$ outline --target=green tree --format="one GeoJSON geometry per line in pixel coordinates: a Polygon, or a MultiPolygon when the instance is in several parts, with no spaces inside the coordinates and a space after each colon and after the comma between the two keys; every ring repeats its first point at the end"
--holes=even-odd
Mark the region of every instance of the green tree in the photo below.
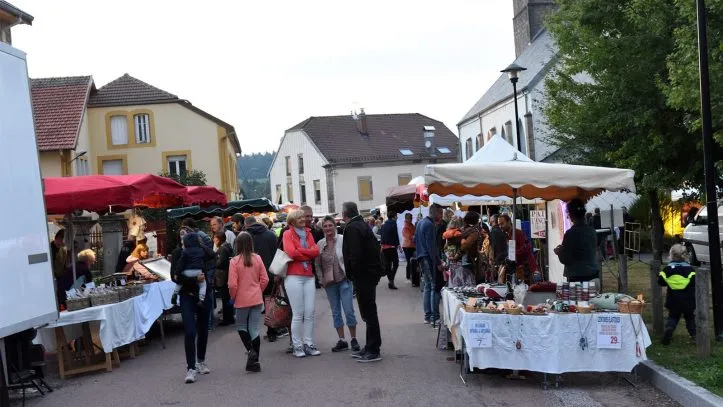
{"type": "MultiPolygon", "coordinates": [[[[559,11],[551,16],[548,27],[558,46],[559,58],[556,67],[545,83],[548,93],[547,103],[543,110],[552,131],[548,136],[549,141],[560,149],[568,161],[587,164],[621,167],[635,170],[637,187],[650,201],[654,261],[651,267],[651,278],[656,277],[662,261],[663,241],[663,225],[660,210],[660,192],[682,187],[702,177],[701,161],[689,157],[699,157],[698,144],[690,142],[691,133],[685,125],[685,112],[670,105],[663,89],[669,82],[668,57],[674,49],[673,33],[681,23],[675,8],[675,0],[559,0],[559,11]]],[[[662,303],[654,297],[654,327],[656,331],[662,330],[662,303]]]]}
{"type": "MultiPolygon", "coordinates": [[[[675,4],[680,23],[674,30],[674,48],[667,58],[670,81],[662,85],[671,106],[686,111],[686,124],[695,134],[700,135],[701,130],[700,115],[700,100],[696,3],[692,0],[676,0],[675,4]]],[[[708,23],[707,31],[708,35],[710,88],[714,136],[719,144],[723,144],[723,0],[706,0],[708,23]]]]}
{"type": "Polygon", "coordinates": [[[190,170],[188,171],[182,171],[181,174],[171,174],[166,171],[162,171],[158,174],[165,177],[170,178],[183,185],[190,186],[206,186],[207,184],[206,174],[201,170],[190,170]]]}

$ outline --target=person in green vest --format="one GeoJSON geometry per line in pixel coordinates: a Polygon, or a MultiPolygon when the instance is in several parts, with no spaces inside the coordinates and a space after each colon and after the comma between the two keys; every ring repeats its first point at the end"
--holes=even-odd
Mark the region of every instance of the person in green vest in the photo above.
{"type": "Polygon", "coordinates": [[[696,335],[695,316],[696,301],[695,294],[695,269],[688,263],[684,259],[685,247],[680,244],[674,244],[671,248],[669,253],[670,259],[669,265],[659,273],[658,284],[667,288],[666,301],[665,305],[668,310],[668,317],[662,341],[664,345],[670,344],[674,332],[681,317],[685,318],[686,329],[694,340],[696,335]]]}

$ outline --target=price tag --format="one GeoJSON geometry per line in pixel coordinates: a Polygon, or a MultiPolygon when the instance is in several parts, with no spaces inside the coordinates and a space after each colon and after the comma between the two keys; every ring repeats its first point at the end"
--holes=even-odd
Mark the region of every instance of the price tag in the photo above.
{"type": "Polygon", "coordinates": [[[602,315],[597,317],[597,348],[602,349],[621,349],[622,341],[622,323],[620,315],[602,315]]]}
{"type": "Polygon", "coordinates": [[[492,346],[492,334],[490,325],[488,320],[481,320],[474,318],[469,318],[467,325],[468,338],[467,345],[470,348],[488,348],[492,346]]]}

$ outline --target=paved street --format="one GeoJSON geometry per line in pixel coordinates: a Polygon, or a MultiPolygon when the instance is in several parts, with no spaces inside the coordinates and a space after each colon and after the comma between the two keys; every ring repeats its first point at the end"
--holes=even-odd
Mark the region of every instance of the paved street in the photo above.
{"type": "MultiPolygon", "coordinates": [[[[211,333],[207,360],[213,372],[188,385],[183,383],[184,372],[183,337],[180,328],[171,329],[167,338],[168,348],[163,350],[157,340],[149,341],[138,358],[125,361],[111,373],[100,373],[77,377],[62,382],[51,378],[51,382],[60,388],[43,399],[34,399],[29,405],[39,407],[78,406],[337,406],[438,406],[443,405],[522,406],[629,406],[639,405],[676,406],[669,399],[644,383],[635,387],[613,374],[587,374],[565,375],[562,389],[545,391],[540,386],[541,376],[534,376],[524,381],[511,381],[500,376],[482,375],[472,377],[468,385],[464,386],[458,377],[459,365],[447,360],[454,353],[435,350],[436,331],[422,324],[421,299],[418,291],[404,280],[402,266],[397,281],[398,291],[390,292],[384,279],[377,290],[383,337],[383,361],[370,364],[354,363],[348,352],[334,354],[329,351],[336,339],[331,323],[329,307],[323,290],[317,290],[317,341],[323,355],[312,358],[296,359],[284,353],[288,342],[284,339],[272,344],[263,341],[261,352],[262,374],[246,374],[243,370],[245,358],[240,341],[233,327],[222,327],[211,333]]],[[[364,337],[362,323],[359,337],[364,337]]]]}

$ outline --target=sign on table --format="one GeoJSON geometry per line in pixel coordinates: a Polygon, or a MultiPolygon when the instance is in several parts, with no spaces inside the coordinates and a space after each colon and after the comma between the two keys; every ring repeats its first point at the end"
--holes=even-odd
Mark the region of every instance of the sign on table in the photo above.
{"type": "Polygon", "coordinates": [[[488,348],[492,346],[492,334],[490,325],[488,320],[481,320],[470,316],[467,325],[468,337],[469,341],[468,346],[470,348],[488,348]]]}
{"type": "Polygon", "coordinates": [[[599,315],[597,318],[597,348],[602,349],[621,349],[622,339],[622,323],[620,315],[599,315]]]}
{"type": "Polygon", "coordinates": [[[542,239],[546,238],[546,212],[543,210],[530,210],[531,228],[531,234],[533,239],[542,239]]]}

